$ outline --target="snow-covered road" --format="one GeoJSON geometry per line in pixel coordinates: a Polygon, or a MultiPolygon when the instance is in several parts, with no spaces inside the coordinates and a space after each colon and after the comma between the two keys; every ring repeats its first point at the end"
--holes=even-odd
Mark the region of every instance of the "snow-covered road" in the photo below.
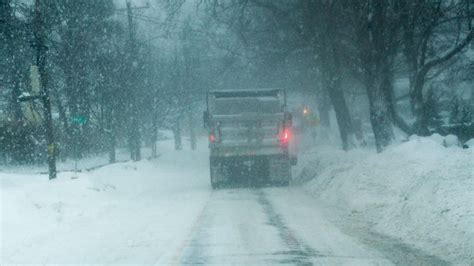
{"type": "Polygon", "coordinates": [[[197,264],[275,264],[279,263],[339,265],[343,264],[388,265],[392,263],[375,249],[344,233],[328,219],[316,200],[295,185],[285,188],[225,189],[213,191],[209,186],[208,155],[205,145],[196,152],[172,150],[170,143],[164,142],[160,148],[162,156],[155,160],[146,160],[136,163],[121,163],[104,167],[92,172],[80,174],[78,178],[71,180],[71,173],[61,173],[57,180],[47,181],[45,175],[0,174],[1,186],[1,223],[0,264],[33,263],[98,263],[102,264],[131,263],[162,265],[197,264]]]}
{"type": "Polygon", "coordinates": [[[377,252],[369,249],[341,232],[324,218],[311,204],[312,200],[308,196],[302,195],[300,190],[295,188],[267,188],[265,189],[232,189],[213,192],[206,204],[196,219],[190,231],[176,257],[178,262],[184,264],[256,264],[278,264],[285,263],[303,265],[313,264],[338,265],[348,263],[370,265],[391,264],[377,252]]]}

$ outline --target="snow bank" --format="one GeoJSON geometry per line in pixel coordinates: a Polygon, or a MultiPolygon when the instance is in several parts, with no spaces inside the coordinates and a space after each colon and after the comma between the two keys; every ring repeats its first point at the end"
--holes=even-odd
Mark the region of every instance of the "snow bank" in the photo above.
{"type": "Polygon", "coordinates": [[[474,149],[474,139],[471,139],[467,141],[463,144],[466,145],[468,148],[473,149],[474,149]]]}
{"type": "MultiPolygon", "coordinates": [[[[174,151],[172,141],[160,142],[159,151],[163,153],[158,159],[119,163],[102,167],[94,171],[78,173],[78,178],[72,178],[72,172],[60,172],[56,180],[48,181],[47,175],[36,174],[0,172],[0,264],[66,264],[70,263],[87,264],[94,263],[117,264],[154,264],[173,256],[172,252],[178,249],[179,239],[183,239],[191,226],[191,222],[201,209],[210,192],[208,181],[207,149],[203,148],[196,152],[184,152],[174,151]]],[[[208,142],[201,141],[201,146],[208,142]]]]}
{"type": "MultiPolygon", "coordinates": [[[[45,174],[48,172],[47,165],[43,164],[44,165],[4,165],[0,164],[0,172],[5,173],[18,174],[22,174],[25,176],[29,176],[37,174],[45,174]]],[[[79,159],[77,163],[77,167],[78,171],[87,171],[87,169],[91,169],[105,165],[109,163],[108,153],[103,153],[101,154],[88,156],[83,158],[79,159]]],[[[67,159],[66,161],[62,161],[59,157],[56,165],[58,172],[70,172],[74,171],[75,165],[75,161],[72,159],[67,159]]],[[[116,154],[116,158],[117,162],[124,162],[129,160],[130,156],[129,152],[125,149],[117,149],[116,154]]],[[[150,154],[151,150],[145,149],[144,155],[150,154]]]]}
{"type": "Polygon", "coordinates": [[[303,157],[304,167],[300,178],[311,179],[304,188],[329,205],[339,207],[348,212],[361,212],[367,219],[367,223],[374,225],[373,230],[400,239],[405,242],[447,260],[457,263],[466,263],[474,261],[474,162],[473,149],[462,149],[458,147],[444,147],[442,138],[435,136],[425,138],[413,137],[407,142],[390,147],[380,155],[371,151],[359,150],[344,152],[331,147],[317,147],[303,157]]]}

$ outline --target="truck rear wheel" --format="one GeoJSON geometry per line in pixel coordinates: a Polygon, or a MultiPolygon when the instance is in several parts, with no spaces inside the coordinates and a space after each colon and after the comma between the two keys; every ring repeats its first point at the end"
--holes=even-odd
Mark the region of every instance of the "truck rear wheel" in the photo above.
{"type": "Polygon", "coordinates": [[[214,189],[218,189],[223,186],[221,185],[224,183],[225,177],[222,162],[212,157],[210,157],[210,175],[211,187],[214,189]]]}

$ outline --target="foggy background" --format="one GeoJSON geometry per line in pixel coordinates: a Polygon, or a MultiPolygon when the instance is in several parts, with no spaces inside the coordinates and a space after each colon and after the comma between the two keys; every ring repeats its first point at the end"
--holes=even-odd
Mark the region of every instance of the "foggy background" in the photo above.
{"type": "Polygon", "coordinates": [[[332,128],[340,140],[338,145],[345,150],[365,146],[380,152],[393,141],[410,135],[455,134],[463,141],[473,137],[473,105],[474,52],[472,24],[474,5],[471,0],[447,1],[391,1],[257,0],[131,1],[127,10],[127,1],[111,0],[49,0],[39,1],[41,19],[35,16],[34,1],[0,0],[0,164],[44,163],[46,150],[43,107],[40,101],[17,101],[21,95],[31,95],[30,67],[34,62],[39,47],[44,47],[44,74],[51,101],[56,154],[61,160],[101,153],[109,153],[111,162],[115,161],[115,149],[127,148],[133,160],[141,160],[140,148],[151,148],[153,157],[157,155],[156,142],[159,138],[158,129],[169,129],[173,131],[177,150],[187,144],[182,138],[196,139],[195,135],[203,134],[202,119],[206,91],[218,89],[285,88],[289,93],[291,108],[297,113],[303,105],[311,106],[311,110],[320,121],[320,129],[332,128]],[[44,44],[38,45],[35,36],[39,31],[44,37],[44,44]]]}

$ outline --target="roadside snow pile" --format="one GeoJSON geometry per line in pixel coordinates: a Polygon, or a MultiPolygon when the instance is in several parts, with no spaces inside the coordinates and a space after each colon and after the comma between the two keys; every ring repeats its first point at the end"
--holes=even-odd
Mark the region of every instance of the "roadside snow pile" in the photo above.
{"type": "Polygon", "coordinates": [[[157,159],[111,164],[90,172],[82,172],[74,179],[72,172],[60,172],[57,179],[48,181],[47,175],[0,172],[0,264],[98,264],[150,264],[157,261],[157,254],[170,257],[178,244],[176,239],[182,239],[193,218],[200,210],[209,193],[207,157],[207,149],[202,148],[197,153],[174,151],[172,141],[159,142],[159,150],[164,153],[157,159]]]}
{"type": "MultiPolygon", "coordinates": [[[[372,151],[360,150],[344,152],[331,147],[317,147],[305,157],[302,178],[314,177],[305,186],[308,191],[327,204],[341,208],[348,213],[359,212],[367,219],[367,224],[373,225],[373,230],[400,239],[404,242],[455,263],[468,263],[474,261],[474,149],[463,149],[453,146],[444,147],[447,141],[439,136],[432,136],[427,138],[413,137],[408,141],[391,147],[381,154],[376,154],[372,151]]],[[[449,145],[454,140],[448,139],[449,145]]]]}
{"type": "Polygon", "coordinates": [[[474,149],[474,139],[471,139],[467,141],[463,144],[467,146],[467,148],[469,148],[474,149]]]}

